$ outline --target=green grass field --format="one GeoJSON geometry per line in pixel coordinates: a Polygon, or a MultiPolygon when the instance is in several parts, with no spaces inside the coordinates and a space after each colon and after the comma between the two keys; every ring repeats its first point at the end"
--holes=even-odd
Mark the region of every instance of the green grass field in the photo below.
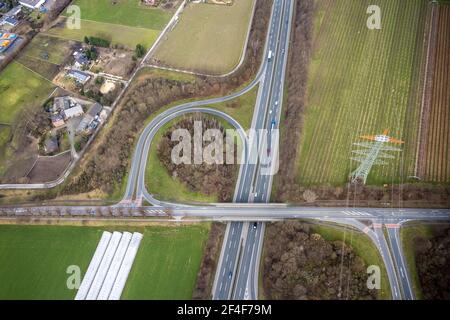
{"type": "Polygon", "coordinates": [[[420,237],[425,239],[429,239],[433,237],[432,229],[430,225],[422,224],[406,224],[401,230],[401,240],[407,265],[408,270],[412,281],[413,289],[416,299],[422,299],[422,292],[416,264],[415,259],[415,247],[414,242],[417,237],[420,237]]]}
{"type": "Polygon", "coordinates": [[[207,240],[210,226],[209,224],[194,225],[175,227],[147,227],[144,231],[144,236],[121,299],[165,299],[169,300],[182,299],[191,299],[201,261],[203,250],[207,240]]]}
{"type": "Polygon", "coordinates": [[[0,73],[0,123],[4,123],[11,124],[22,109],[36,104],[43,103],[48,97],[54,88],[53,84],[29,70],[17,62],[13,62],[8,65],[8,67],[0,73]]]}
{"type": "Polygon", "coordinates": [[[5,145],[7,143],[10,133],[10,127],[6,125],[0,125],[0,147],[5,145]]]}
{"type": "Polygon", "coordinates": [[[12,61],[0,74],[0,125],[2,125],[0,132],[0,175],[4,175],[6,168],[6,163],[11,153],[11,149],[7,147],[11,131],[11,125],[14,125],[21,112],[27,108],[34,107],[45,102],[54,88],[53,84],[38,74],[28,69],[17,61],[12,61]]]}
{"type": "Polygon", "coordinates": [[[223,102],[216,104],[210,105],[209,107],[222,111],[226,113],[233,118],[246,130],[250,129],[255,105],[259,86],[257,86],[245,94],[227,102],[223,102]]]}
{"type": "Polygon", "coordinates": [[[88,20],[113,24],[142,28],[158,30],[162,30],[171,18],[171,12],[158,8],[153,8],[148,6],[142,5],[140,0],[121,0],[117,1],[105,0],[75,0],[72,4],[80,7],[82,20],[88,20]]]}
{"type": "Polygon", "coordinates": [[[375,246],[367,236],[359,232],[350,230],[345,230],[341,228],[321,225],[315,224],[311,224],[311,231],[319,234],[327,241],[345,241],[346,244],[351,246],[357,254],[359,256],[363,259],[367,266],[376,265],[380,267],[381,271],[381,289],[378,294],[378,299],[389,299],[391,298],[389,282],[383,260],[375,246]]]}
{"type": "Polygon", "coordinates": [[[67,289],[66,282],[69,275],[66,272],[68,265],[79,265],[83,277],[103,231],[132,231],[142,232],[144,236],[122,297],[124,299],[191,299],[204,248],[209,232],[210,224],[201,224],[178,227],[162,227],[158,226],[146,227],[81,227],[59,226],[24,226],[0,225],[0,255],[2,262],[0,266],[0,299],[73,299],[77,291],[67,289]]]}
{"type": "Polygon", "coordinates": [[[305,186],[316,185],[342,185],[347,181],[350,174],[358,165],[355,161],[351,162],[353,143],[361,141],[360,136],[380,134],[386,129],[390,129],[390,135],[406,142],[402,147],[403,151],[393,160],[388,160],[388,165],[374,167],[368,179],[368,184],[394,183],[403,181],[414,172],[416,143],[420,106],[419,81],[422,59],[427,2],[422,0],[399,1],[379,0],[371,1],[335,0],[318,0],[314,28],[313,51],[306,99],[307,103],[298,154],[296,178],[298,183],[305,186]],[[382,30],[369,30],[365,24],[369,16],[366,12],[369,5],[379,5],[382,12],[382,30]]]}
{"type": "Polygon", "coordinates": [[[152,45],[157,38],[161,30],[156,30],[132,27],[100,22],[82,20],[82,29],[69,29],[65,27],[57,26],[47,31],[47,34],[68,40],[83,41],[85,36],[94,36],[107,39],[111,41],[112,45],[121,44],[133,50],[138,43],[145,45],[148,49],[152,45]]]}
{"type": "Polygon", "coordinates": [[[220,74],[231,71],[238,63],[243,52],[253,8],[253,0],[239,0],[232,6],[227,6],[204,4],[189,4],[181,16],[177,26],[169,33],[167,38],[159,47],[155,54],[156,58],[173,67],[207,73],[220,74]]]}
{"type": "Polygon", "coordinates": [[[69,43],[65,40],[55,37],[48,36],[43,34],[38,34],[26,48],[22,55],[30,57],[35,59],[39,59],[56,65],[62,64],[66,57],[71,54],[70,49],[76,43],[69,43]]]}
{"type": "Polygon", "coordinates": [[[142,44],[148,48],[153,44],[161,31],[170,20],[172,13],[166,10],[141,5],[139,0],[121,0],[114,3],[109,0],[99,0],[95,1],[87,0],[76,0],[73,4],[79,6],[81,10],[81,29],[69,29],[63,23],[54,27],[47,32],[48,34],[62,38],[78,41],[83,41],[85,36],[94,36],[110,40],[113,45],[123,45],[133,50],[137,44],[142,44]]]}
{"type": "Polygon", "coordinates": [[[2,225],[0,229],[0,255],[2,263],[0,263],[0,299],[71,299],[75,297],[76,291],[67,289],[66,283],[68,276],[66,272],[68,265],[78,265],[83,275],[86,271],[101,235],[101,231],[94,228],[37,226],[10,226],[2,225]]]}
{"type": "Polygon", "coordinates": [[[59,71],[60,66],[71,55],[71,51],[76,42],[74,41],[70,41],[56,37],[42,34],[38,34],[24,50],[17,59],[17,61],[32,70],[36,72],[46,79],[50,81],[54,78],[59,71]]]}

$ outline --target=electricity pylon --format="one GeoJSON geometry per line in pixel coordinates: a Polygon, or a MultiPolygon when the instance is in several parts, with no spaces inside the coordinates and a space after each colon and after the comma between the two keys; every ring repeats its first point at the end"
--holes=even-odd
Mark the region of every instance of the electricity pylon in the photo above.
{"type": "Polygon", "coordinates": [[[360,163],[360,166],[351,174],[351,182],[354,183],[361,181],[365,184],[368,176],[371,170],[374,165],[386,165],[385,159],[396,159],[393,155],[386,153],[386,151],[393,151],[400,152],[402,149],[385,144],[390,143],[399,145],[404,143],[404,142],[388,136],[388,130],[385,130],[382,135],[370,136],[361,136],[362,139],[369,140],[372,142],[365,142],[355,143],[353,144],[359,147],[363,147],[363,149],[351,151],[358,156],[350,158],[360,163]]]}

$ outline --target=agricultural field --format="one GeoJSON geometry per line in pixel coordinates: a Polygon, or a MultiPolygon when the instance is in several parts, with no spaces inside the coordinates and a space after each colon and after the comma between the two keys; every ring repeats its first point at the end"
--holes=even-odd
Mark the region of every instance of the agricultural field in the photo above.
{"type": "Polygon", "coordinates": [[[200,266],[203,250],[207,240],[210,227],[209,223],[194,225],[175,227],[146,227],[143,233],[144,236],[139,250],[122,296],[122,300],[133,299],[168,299],[172,300],[181,299],[191,299],[200,266]]]}
{"type": "Polygon", "coordinates": [[[237,66],[245,48],[245,44],[252,15],[254,0],[241,0],[236,2],[231,6],[226,6],[206,4],[198,4],[190,3],[183,12],[177,25],[167,36],[155,53],[155,60],[171,67],[206,73],[219,74],[227,73],[237,66]]]}
{"type": "Polygon", "coordinates": [[[3,261],[10,262],[0,264],[0,299],[74,299],[76,291],[67,289],[66,282],[69,276],[66,272],[68,265],[78,265],[83,276],[86,271],[99,240],[104,230],[131,231],[141,232],[144,236],[121,299],[191,299],[204,248],[210,228],[209,223],[179,227],[171,227],[153,226],[149,227],[103,226],[94,227],[64,226],[36,226],[0,225],[0,255],[3,261]]]}
{"type": "Polygon", "coordinates": [[[22,108],[39,103],[43,103],[47,98],[54,88],[53,84],[27,68],[18,62],[12,62],[6,69],[1,72],[0,77],[0,101],[2,102],[0,106],[0,123],[5,124],[11,124],[19,113],[24,109],[22,108]]]}
{"type": "Polygon", "coordinates": [[[429,93],[431,96],[429,107],[423,110],[422,127],[421,155],[418,160],[418,165],[419,169],[418,174],[422,179],[433,182],[446,183],[450,183],[450,155],[449,151],[450,139],[450,50],[450,5],[445,6],[440,6],[437,15],[437,27],[436,38],[432,39],[435,44],[435,52],[431,53],[434,64],[432,68],[432,79],[429,93]]]}
{"type": "Polygon", "coordinates": [[[406,181],[408,177],[414,174],[421,99],[420,88],[421,68],[424,58],[424,40],[428,9],[428,1],[412,0],[406,2],[383,0],[369,1],[335,0],[318,0],[316,4],[312,53],[306,97],[307,104],[305,112],[297,158],[296,181],[303,186],[326,185],[338,186],[344,184],[353,170],[357,169],[358,163],[350,160],[352,153],[356,148],[353,143],[362,141],[360,136],[381,134],[388,128],[390,136],[405,141],[401,153],[394,153],[395,159],[389,159],[387,165],[374,167],[368,178],[367,184],[396,183],[406,181]],[[382,11],[382,30],[368,30],[367,25],[368,16],[366,12],[369,5],[378,5],[382,11]]]}
{"type": "Polygon", "coordinates": [[[123,0],[112,3],[110,0],[100,0],[96,1],[84,0],[77,0],[72,4],[80,6],[81,12],[81,29],[71,29],[66,27],[66,17],[62,17],[57,25],[48,31],[49,34],[66,39],[78,41],[83,41],[85,36],[94,36],[110,40],[113,45],[122,45],[133,50],[138,43],[142,44],[148,48],[152,45],[165,25],[169,22],[172,14],[170,11],[140,5],[140,0],[123,0]]]}
{"type": "Polygon", "coordinates": [[[90,0],[75,0],[72,4],[80,7],[83,20],[87,20],[134,27],[158,30],[162,30],[170,19],[171,17],[171,12],[158,8],[141,5],[141,0],[122,0],[118,1],[104,0],[98,0],[94,1],[90,0]]]}
{"type": "Polygon", "coordinates": [[[0,74],[0,130],[0,175],[4,175],[7,165],[8,158],[10,153],[8,149],[8,143],[10,139],[11,126],[15,124],[17,118],[25,109],[44,103],[54,89],[53,84],[42,76],[26,67],[19,62],[14,61],[7,66],[0,74]]]}
{"type": "Polygon", "coordinates": [[[80,43],[42,34],[38,34],[20,55],[16,60],[28,68],[36,72],[51,82],[60,69],[60,66],[64,64],[71,56],[72,51],[76,48],[80,46],[80,43]]]}
{"type": "Polygon", "coordinates": [[[42,34],[38,34],[26,48],[26,49],[22,55],[54,64],[58,65],[63,64],[67,57],[71,55],[73,47],[78,44],[74,42],[70,42],[58,38],[49,36],[42,34]]]}
{"type": "Polygon", "coordinates": [[[67,289],[66,283],[68,276],[66,272],[68,265],[78,265],[83,275],[86,271],[101,235],[102,231],[94,228],[39,226],[16,226],[0,225],[0,254],[2,261],[9,261],[0,265],[0,299],[71,299],[75,297],[76,291],[67,289]]]}

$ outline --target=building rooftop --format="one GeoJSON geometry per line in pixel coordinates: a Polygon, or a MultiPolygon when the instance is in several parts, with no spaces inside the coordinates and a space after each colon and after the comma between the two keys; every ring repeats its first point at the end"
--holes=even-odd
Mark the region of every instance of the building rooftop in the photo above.
{"type": "Polygon", "coordinates": [[[44,4],[46,0],[19,0],[19,3],[27,7],[31,8],[36,9],[42,6],[42,4],[44,4]]]}
{"type": "Polygon", "coordinates": [[[88,114],[93,117],[97,116],[101,111],[103,107],[102,106],[102,105],[98,103],[94,103],[89,109],[87,113],[88,114]]]}
{"type": "Polygon", "coordinates": [[[70,70],[67,74],[68,76],[73,78],[77,81],[83,84],[87,82],[90,78],[90,77],[91,76],[86,73],[76,70],[70,70]]]}
{"type": "Polygon", "coordinates": [[[7,50],[15,41],[18,38],[16,34],[8,33],[4,33],[0,32],[0,53],[1,53],[7,50]]]}
{"type": "Polygon", "coordinates": [[[5,15],[5,17],[14,17],[22,11],[22,6],[19,5],[13,8],[8,12],[5,15]]]}
{"type": "Polygon", "coordinates": [[[77,105],[73,107],[65,110],[64,113],[66,119],[68,119],[82,115],[84,113],[82,107],[79,105],[77,105]]]}
{"type": "Polygon", "coordinates": [[[89,63],[89,59],[87,57],[84,53],[76,52],[74,54],[75,61],[81,65],[85,65],[89,63]]]}
{"type": "Polygon", "coordinates": [[[66,97],[56,97],[54,100],[54,111],[56,111],[61,110],[59,111],[65,110],[70,108],[70,102],[68,98],[66,97]]]}
{"type": "Polygon", "coordinates": [[[46,153],[52,153],[58,151],[59,148],[58,139],[54,136],[47,138],[45,142],[44,143],[44,148],[46,153]]]}

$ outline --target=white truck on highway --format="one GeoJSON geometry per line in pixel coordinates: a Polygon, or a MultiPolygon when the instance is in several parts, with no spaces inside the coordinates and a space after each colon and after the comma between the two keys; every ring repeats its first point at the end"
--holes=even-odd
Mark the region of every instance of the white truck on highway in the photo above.
{"type": "Polygon", "coordinates": [[[269,50],[268,59],[268,61],[272,61],[271,60],[273,56],[273,54],[272,50],[269,50]]]}

